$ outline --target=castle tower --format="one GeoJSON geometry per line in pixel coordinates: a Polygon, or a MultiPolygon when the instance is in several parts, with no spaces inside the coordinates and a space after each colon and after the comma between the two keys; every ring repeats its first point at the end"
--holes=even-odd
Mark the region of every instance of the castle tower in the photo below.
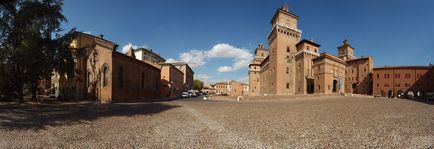
{"type": "Polygon", "coordinates": [[[261,95],[260,94],[260,76],[261,64],[264,59],[268,56],[268,50],[265,48],[264,47],[262,43],[258,45],[258,46],[255,50],[255,57],[251,64],[249,66],[249,94],[253,96],[261,95]]]}
{"type": "Polygon", "coordinates": [[[298,16],[293,14],[288,11],[288,6],[284,5],[276,11],[271,21],[272,26],[272,30],[268,36],[269,50],[269,62],[266,74],[266,78],[261,77],[261,88],[268,88],[268,94],[289,95],[295,94],[295,63],[294,56],[297,51],[295,46],[300,40],[302,32],[297,28],[298,16]],[[266,84],[262,84],[263,82],[266,84]]]}
{"type": "Polygon", "coordinates": [[[263,44],[261,42],[255,50],[255,60],[258,60],[263,61],[268,55],[268,49],[264,48],[263,44]]]}
{"type": "Polygon", "coordinates": [[[312,41],[314,40],[309,40],[304,39],[301,41],[296,45],[297,49],[297,54],[293,57],[295,57],[296,68],[295,82],[296,94],[313,94],[314,92],[314,84],[313,59],[318,57],[319,55],[319,49],[320,45],[312,41]]]}
{"type": "Polygon", "coordinates": [[[345,61],[355,59],[356,57],[354,55],[354,48],[349,44],[348,40],[344,40],[342,46],[338,47],[338,57],[343,60],[345,61]]]}

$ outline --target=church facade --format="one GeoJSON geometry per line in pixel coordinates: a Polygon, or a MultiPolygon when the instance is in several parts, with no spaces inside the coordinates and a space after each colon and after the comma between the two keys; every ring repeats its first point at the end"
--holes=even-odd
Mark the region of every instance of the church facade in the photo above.
{"type": "Polygon", "coordinates": [[[271,20],[272,29],[267,38],[268,40],[269,49],[264,48],[264,44],[260,44],[255,50],[255,57],[249,66],[249,96],[255,96],[267,94],[276,95],[316,94],[342,94],[346,93],[367,94],[372,94],[372,83],[373,61],[372,57],[365,57],[357,58],[354,54],[354,49],[346,39],[341,46],[338,47],[338,56],[326,53],[320,53],[320,45],[312,40],[302,39],[302,32],[298,27],[298,19],[299,17],[289,11],[288,6],[284,5],[276,11],[271,20]]]}

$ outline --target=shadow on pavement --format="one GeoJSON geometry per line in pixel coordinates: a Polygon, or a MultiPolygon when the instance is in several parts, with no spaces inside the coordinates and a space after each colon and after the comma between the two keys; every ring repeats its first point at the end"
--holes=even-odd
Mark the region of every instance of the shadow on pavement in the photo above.
{"type": "Polygon", "coordinates": [[[15,105],[0,105],[0,129],[31,129],[35,130],[44,129],[47,127],[52,127],[66,125],[74,125],[94,121],[100,118],[116,116],[125,116],[148,115],[153,115],[170,109],[180,107],[177,105],[172,105],[161,103],[136,103],[114,104],[109,104],[105,105],[90,103],[71,103],[67,104],[43,104],[39,105],[35,104],[15,105]]]}

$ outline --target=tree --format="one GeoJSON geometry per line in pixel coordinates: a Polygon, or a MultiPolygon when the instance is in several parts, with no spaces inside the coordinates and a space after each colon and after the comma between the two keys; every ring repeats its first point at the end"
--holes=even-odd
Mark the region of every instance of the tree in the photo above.
{"type": "Polygon", "coordinates": [[[202,90],[203,86],[203,82],[197,79],[195,79],[193,83],[195,91],[196,90],[202,90]]]}
{"type": "Polygon", "coordinates": [[[18,102],[23,102],[23,90],[24,84],[30,84],[33,95],[36,97],[36,85],[38,80],[42,78],[48,78],[54,69],[62,73],[71,73],[66,70],[73,70],[74,63],[70,52],[68,46],[73,36],[74,29],[63,36],[59,33],[63,31],[60,24],[67,21],[61,12],[63,3],[62,0],[16,0],[7,3],[1,4],[0,11],[0,49],[3,56],[0,56],[1,67],[5,77],[0,79],[6,79],[12,84],[11,87],[18,93],[18,102]]]}

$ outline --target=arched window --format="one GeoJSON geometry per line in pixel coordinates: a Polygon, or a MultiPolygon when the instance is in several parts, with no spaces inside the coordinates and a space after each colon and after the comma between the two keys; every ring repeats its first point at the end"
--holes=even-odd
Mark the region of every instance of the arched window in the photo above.
{"type": "Polygon", "coordinates": [[[102,83],[103,87],[107,86],[109,81],[108,82],[109,76],[108,77],[109,72],[108,67],[107,65],[103,65],[102,72],[103,72],[102,76],[103,78],[102,79],[102,83]]]}

